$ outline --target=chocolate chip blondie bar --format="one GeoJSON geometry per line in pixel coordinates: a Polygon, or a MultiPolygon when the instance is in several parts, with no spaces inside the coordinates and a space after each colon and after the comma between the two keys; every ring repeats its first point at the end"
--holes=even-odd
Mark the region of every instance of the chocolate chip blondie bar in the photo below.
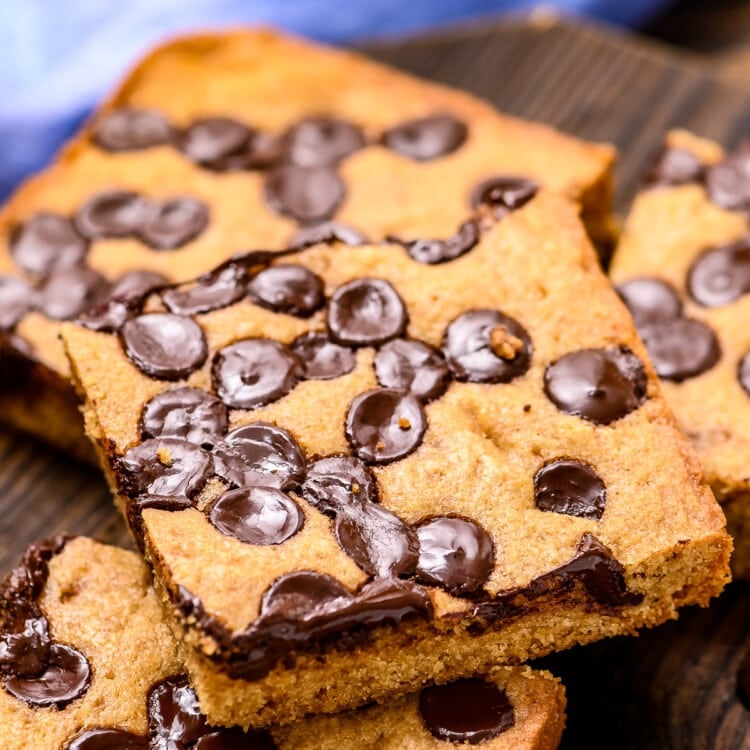
{"type": "Polygon", "coordinates": [[[748,224],[750,205],[750,151],[746,144],[728,155],[718,145],[684,132],[673,132],[634,204],[612,266],[612,278],[632,314],[680,426],[694,444],[712,488],[727,515],[729,529],[735,538],[734,575],[750,578],[750,477],[745,463],[750,450],[750,231],[748,224]]]}
{"type": "Polygon", "coordinates": [[[47,171],[23,185],[0,214],[0,418],[79,455],[87,450],[64,356],[57,340],[60,320],[72,319],[104,298],[124,297],[146,286],[196,277],[244,247],[282,248],[331,235],[354,244],[395,234],[403,239],[448,237],[482,191],[490,190],[498,179],[525,177],[557,190],[579,203],[591,233],[602,239],[609,229],[611,148],[573,140],[546,127],[505,117],[471,96],[398,73],[352,53],[322,48],[266,30],[188,37],[166,44],[144,60],[47,171]]]}
{"type": "Polygon", "coordinates": [[[137,542],[154,569],[156,585],[185,649],[185,661],[205,712],[213,723],[270,722],[314,712],[332,712],[415,688],[429,678],[441,684],[493,664],[508,663],[664,621],[683,603],[705,604],[727,581],[730,538],[688,442],[677,430],[630,317],[603,275],[573,206],[556,193],[509,187],[488,192],[477,213],[463,222],[454,235],[471,241],[421,240],[353,247],[336,240],[281,254],[259,251],[237,256],[197,280],[134,298],[129,306],[102,306],[79,325],[64,323],[63,338],[82,395],[87,426],[137,542]]]}
{"type": "Polygon", "coordinates": [[[522,667],[494,669],[482,675],[445,685],[425,687],[421,693],[340,716],[315,718],[295,725],[254,732],[211,726],[201,713],[197,698],[183,673],[174,639],[149,582],[147,569],[136,554],[81,538],[57,538],[34,544],[0,587],[0,716],[3,750],[297,750],[356,748],[363,750],[434,750],[465,742],[496,750],[555,750],[564,725],[564,688],[551,675],[522,667]]]}

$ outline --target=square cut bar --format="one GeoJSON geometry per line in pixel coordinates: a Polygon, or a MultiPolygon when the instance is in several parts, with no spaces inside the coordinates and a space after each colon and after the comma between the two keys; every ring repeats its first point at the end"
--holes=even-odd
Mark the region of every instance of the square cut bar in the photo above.
{"type": "MultiPolygon", "coordinates": [[[[541,191],[513,212],[501,198],[469,219],[478,241],[457,258],[450,245],[431,242],[348,246],[333,241],[288,254],[248,253],[197,281],[147,296],[129,310],[129,320],[114,333],[65,323],[62,335],[82,397],[87,428],[138,543],[153,567],[158,590],[186,645],[186,665],[210,720],[231,723],[250,710],[260,722],[337,710],[411,689],[425,680],[445,682],[489,664],[508,663],[663,622],[683,604],[706,604],[727,582],[730,545],[724,519],[687,440],[678,432],[629,315],[603,274],[573,206],[555,193],[541,191]]],[[[88,325],[106,326],[106,314],[88,325]]]]}
{"type": "Polygon", "coordinates": [[[176,655],[179,649],[149,581],[148,571],[137,554],[85,539],[60,537],[34,544],[0,587],[0,716],[3,750],[145,750],[149,747],[190,748],[196,750],[336,750],[355,747],[359,750],[435,750],[452,747],[454,741],[478,741],[491,750],[553,750],[558,746],[565,719],[564,687],[550,674],[523,667],[498,667],[480,676],[438,687],[427,687],[417,694],[339,716],[312,718],[298,724],[245,733],[239,727],[224,729],[208,725],[176,655]]]}
{"type": "Polygon", "coordinates": [[[453,230],[478,194],[492,189],[493,180],[514,180],[523,194],[525,179],[538,181],[579,203],[593,237],[607,240],[611,205],[611,168],[614,152],[610,147],[581,142],[544,126],[506,117],[468,94],[415,79],[347,51],[334,51],[263,29],[182,38],[160,47],[140,63],[50,168],[21,187],[0,214],[0,354],[4,361],[0,391],[0,419],[80,455],[88,452],[58,337],[60,320],[71,319],[108,296],[127,294],[144,285],[188,279],[207,271],[241,248],[279,248],[332,232],[351,242],[382,240],[385,236],[442,237],[453,230]]]}
{"type": "Polygon", "coordinates": [[[719,145],[680,130],[669,134],[667,142],[632,207],[612,268],[611,277],[632,313],[662,383],[663,391],[683,431],[691,439],[701,461],[708,481],[727,516],[729,532],[734,536],[733,574],[750,579],[750,474],[746,468],[750,449],[750,205],[750,151],[746,144],[728,155],[719,145]]]}

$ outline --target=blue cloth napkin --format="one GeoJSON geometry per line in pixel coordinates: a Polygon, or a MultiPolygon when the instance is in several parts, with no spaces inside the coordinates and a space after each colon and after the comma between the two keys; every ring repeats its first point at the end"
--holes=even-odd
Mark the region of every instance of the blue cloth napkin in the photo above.
{"type": "MultiPolygon", "coordinates": [[[[26,0],[22,2],[0,2],[0,198],[4,198],[27,173],[40,169],[83,120],[94,104],[144,51],[166,36],[197,27],[259,22],[269,23],[325,41],[338,42],[375,35],[413,31],[433,24],[469,19],[511,9],[526,9],[539,5],[539,0],[342,0],[126,0],[26,0]]],[[[572,13],[582,14],[625,25],[636,25],[670,0],[560,0],[550,3],[572,13]]]]}

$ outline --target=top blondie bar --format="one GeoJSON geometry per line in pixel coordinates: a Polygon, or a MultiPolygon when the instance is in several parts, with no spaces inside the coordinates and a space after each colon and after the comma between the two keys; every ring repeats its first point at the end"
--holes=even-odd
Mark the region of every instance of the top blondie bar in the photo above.
{"type": "Polygon", "coordinates": [[[59,321],[72,318],[104,297],[165,280],[184,280],[209,270],[241,247],[281,248],[309,240],[311,231],[376,242],[391,234],[405,239],[448,236],[492,178],[525,177],[578,201],[590,232],[596,239],[609,240],[612,148],[574,140],[549,128],[504,116],[470,95],[415,79],[347,51],[333,51],[265,29],[183,38],[165,45],[146,58],[46,171],[23,185],[0,214],[0,334],[4,366],[0,410],[3,420],[79,453],[87,451],[68,378],[68,368],[57,340],[59,321]]]}
{"type": "Polygon", "coordinates": [[[214,724],[287,721],[311,712],[331,712],[414,688],[427,679],[443,683],[491,664],[509,663],[663,621],[684,604],[707,602],[727,582],[730,543],[721,514],[687,440],[678,432],[629,315],[604,276],[572,204],[552,191],[507,189],[486,195],[476,214],[464,217],[461,233],[474,239],[461,245],[431,240],[350,246],[336,239],[284,254],[259,251],[239,255],[200,279],[99,308],[80,325],[64,323],[62,335],[84,403],[86,422],[137,542],[153,567],[157,588],[185,651],[185,661],[206,714],[214,724]]]}

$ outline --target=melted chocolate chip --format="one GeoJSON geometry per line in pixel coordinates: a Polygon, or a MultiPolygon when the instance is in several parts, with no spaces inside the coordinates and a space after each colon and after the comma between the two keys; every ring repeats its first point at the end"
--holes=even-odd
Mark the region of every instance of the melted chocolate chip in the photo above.
{"type": "Polygon", "coordinates": [[[210,117],[194,121],[182,134],[180,140],[180,148],[191,160],[202,166],[220,171],[233,168],[241,163],[241,157],[250,150],[254,132],[241,122],[227,117],[210,117]]]}
{"type": "Polygon", "coordinates": [[[332,339],[338,343],[351,346],[376,346],[401,335],[405,330],[408,318],[405,306],[401,298],[390,283],[381,279],[360,278],[340,286],[331,297],[327,314],[327,326],[332,339]]]}
{"type": "Polygon", "coordinates": [[[75,219],[76,228],[85,237],[92,240],[106,238],[121,238],[128,237],[136,233],[140,226],[149,220],[153,207],[150,201],[135,192],[122,190],[114,190],[99,194],[90,199],[76,212],[75,219]]]}
{"type": "Polygon", "coordinates": [[[665,320],[671,320],[682,316],[682,302],[676,290],[670,285],[665,282],[655,278],[637,278],[619,285],[616,289],[619,295],[629,310],[638,329],[644,326],[665,320]]]}
{"type": "Polygon", "coordinates": [[[13,674],[6,678],[4,684],[6,690],[15,697],[31,705],[39,707],[55,706],[61,709],[85,693],[90,684],[90,669],[87,659],[82,653],[71,647],[54,642],[50,648],[48,660],[44,672],[34,677],[24,677],[13,674]]]}
{"type": "Polygon", "coordinates": [[[215,448],[214,455],[217,474],[231,484],[238,487],[258,485],[285,489],[298,486],[305,478],[306,460],[298,444],[289,432],[272,424],[258,422],[237,428],[229,433],[223,442],[215,448]]]}
{"type": "Polygon", "coordinates": [[[255,338],[243,340],[222,349],[215,355],[212,368],[212,379],[213,385],[220,398],[230,407],[245,409],[252,409],[274,401],[288,394],[295,386],[301,374],[301,363],[288,347],[272,339],[255,338]]]}
{"type": "Polygon", "coordinates": [[[637,409],[645,401],[647,383],[645,371],[641,362],[628,348],[622,346],[617,348],[580,350],[566,355],[547,367],[544,378],[544,392],[560,411],[583,418],[599,425],[607,425],[637,409]]]}
{"type": "Polygon", "coordinates": [[[604,512],[606,503],[606,487],[593,468],[579,461],[568,459],[558,459],[542,467],[534,477],[534,493],[536,505],[540,510],[566,514],[579,517],[600,520],[604,512]]]}
{"type": "Polygon", "coordinates": [[[71,220],[59,215],[40,212],[12,231],[10,238],[10,252],[14,260],[22,269],[35,276],[44,277],[55,271],[83,265],[88,249],[88,242],[76,229],[71,220]]]}
{"type": "Polygon", "coordinates": [[[114,729],[95,729],[86,731],[79,735],[67,746],[66,750],[144,750],[149,747],[149,740],[126,731],[112,728],[114,729]]]}
{"type": "Polygon", "coordinates": [[[718,163],[709,167],[706,171],[705,177],[706,189],[710,200],[717,205],[728,210],[747,210],[750,206],[750,143],[746,142],[718,163]]]}
{"type": "Polygon", "coordinates": [[[501,218],[509,213],[522,207],[535,196],[539,189],[539,184],[525,178],[510,176],[497,176],[486,180],[476,187],[471,197],[471,205],[475,210],[483,204],[491,208],[496,218],[501,218]]]}
{"type": "Polygon", "coordinates": [[[320,332],[311,332],[298,337],[292,344],[292,351],[301,359],[304,379],[333,379],[350,373],[356,365],[356,356],[350,348],[341,346],[331,341],[326,333],[320,332]]]}
{"type": "Polygon", "coordinates": [[[35,304],[35,291],[27,282],[20,278],[6,275],[0,275],[0,330],[11,331],[19,321],[35,304]]]}
{"type": "Polygon", "coordinates": [[[288,248],[301,249],[323,243],[331,244],[337,242],[351,246],[359,246],[367,242],[367,238],[356,229],[338,222],[329,221],[304,227],[294,234],[288,244],[288,248]]]}
{"type": "Polygon", "coordinates": [[[707,307],[718,307],[732,303],[750,291],[750,238],[746,237],[736,242],[710,249],[697,258],[689,270],[687,281],[688,290],[692,297],[700,304],[707,307]]]}
{"type": "Polygon", "coordinates": [[[143,314],[128,321],[122,326],[121,335],[126,354],[143,373],[152,377],[167,380],[178,380],[186,377],[204,363],[207,356],[208,348],[205,336],[199,325],[188,317],[164,313],[143,314]]]}
{"type": "Polygon", "coordinates": [[[205,230],[209,222],[209,210],[205,203],[197,199],[186,197],[176,197],[154,204],[148,218],[137,230],[138,237],[153,249],[162,250],[169,250],[179,248],[194,239],[205,230]]]}
{"type": "Polygon", "coordinates": [[[132,448],[119,459],[118,468],[118,484],[121,492],[131,496],[148,495],[163,497],[177,496],[191,499],[200,492],[205,485],[213,469],[211,455],[201,448],[187,441],[175,438],[157,438],[147,440],[132,448]]]}
{"type": "Polygon", "coordinates": [[[486,583],[494,568],[494,549],[492,541],[487,532],[475,522],[459,518],[449,517],[440,517],[424,521],[417,529],[419,544],[419,557],[417,576],[421,582],[442,587],[451,593],[458,595],[474,593],[486,583]]]}
{"type": "Polygon", "coordinates": [[[282,543],[297,533],[303,527],[304,515],[295,502],[281,491],[273,487],[251,486],[225,492],[213,503],[208,512],[208,518],[212,525],[225,535],[234,537],[244,543],[258,545],[276,545],[282,543]]]}
{"type": "Polygon", "coordinates": [[[241,299],[245,295],[247,286],[247,270],[240,264],[229,263],[201,277],[197,283],[185,289],[170,288],[162,294],[162,299],[166,307],[172,312],[184,315],[193,315],[211,311],[226,307],[241,299]]]}
{"type": "Polygon", "coordinates": [[[450,154],[462,146],[468,135],[468,128],[463,122],[448,114],[438,114],[432,116],[411,120],[388,130],[382,136],[383,145],[401,155],[419,161],[429,161],[450,154]]]}
{"type": "Polygon", "coordinates": [[[648,350],[650,359],[660,378],[677,382],[700,375],[713,367],[721,357],[721,350],[717,337],[711,328],[705,323],[694,319],[680,318],[669,321],[661,321],[638,329],[648,350]]]}
{"type": "Polygon", "coordinates": [[[750,710],[750,652],[747,652],[743,658],[739,666],[737,674],[737,695],[741,702],[747,710],[750,710]]]}
{"type": "Polygon", "coordinates": [[[425,401],[437,398],[446,390],[450,380],[450,370],[441,352],[426,344],[413,340],[396,339],[387,343],[379,349],[374,361],[375,372],[380,385],[409,392],[418,399],[425,401]]]}
{"type": "Polygon", "coordinates": [[[325,300],[322,280],[310,270],[302,266],[290,264],[279,264],[266,269],[257,274],[248,284],[248,295],[257,304],[277,312],[303,317],[308,317],[322,306],[325,300]]]}
{"type": "Polygon", "coordinates": [[[304,167],[319,167],[334,166],[347,156],[365,146],[365,138],[360,128],[353,124],[339,119],[328,117],[311,117],[302,120],[287,131],[283,138],[287,158],[291,163],[304,167]]]}
{"type": "Polygon", "coordinates": [[[271,735],[267,731],[243,732],[240,728],[235,727],[231,728],[223,728],[201,737],[192,750],[276,750],[276,745],[271,735]]]}
{"type": "Polygon", "coordinates": [[[394,389],[373,389],[357,396],[353,401],[348,412],[346,422],[346,436],[356,455],[367,463],[385,464],[400,459],[413,452],[420,445],[426,429],[426,417],[420,402],[414,397],[394,389]]]}
{"type": "Polygon", "coordinates": [[[454,235],[446,239],[421,239],[410,241],[403,241],[394,237],[388,237],[389,241],[402,245],[415,261],[427,264],[438,264],[453,260],[463,255],[474,247],[479,240],[479,229],[475,220],[470,220],[463,223],[454,235]]]}
{"type": "Polygon", "coordinates": [[[109,292],[109,296],[113,298],[127,299],[141,296],[151,290],[169,283],[169,279],[157,272],[146,270],[135,270],[123,274],[112,286],[109,292]]]}
{"type": "Polygon", "coordinates": [[[100,120],[94,131],[94,141],[103,149],[115,152],[139,150],[168,143],[172,140],[173,131],[166,119],[157,112],[150,110],[142,110],[127,108],[122,108],[113,111],[100,120]]]}
{"type": "Polygon", "coordinates": [[[198,388],[182,387],[159,393],[145,405],[141,418],[141,433],[144,439],[164,437],[173,437],[183,439],[195,444],[205,446],[213,446],[227,430],[228,418],[226,406],[216,397],[198,388]]]}
{"type": "Polygon", "coordinates": [[[423,688],[419,698],[419,712],[428,731],[438,739],[458,743],[478,744],[498,736],[515,725],[514,709],[505,692],[493,683],[479,678],[469,678],[455,681],[445,685],[423,688]]]}
{"type": "Polygon", "coordinates": [[[448,327],[444,335],[443,350],[449,365],[456,379],[463,382],[492,383],[506,383],[525,373],[529,368],[532,350],[529,334],[517,321],[495,310],[472,310],[456,318],[448,327]]]}
{"type": "Polygon", "coordinates": [[[377,483],[371,471],[362,461],[352,456],[335,456],[318,460],[309,467],[305,481],[302,487],[302,495],[312,505],[322,512],[329,514],[335,514],[348,507],[377,501],[377,483]]]}
{"type": "Polygon", "coordinates": [[[264,187],[266,201],[272,209],[301,223],[314,223],[330,219],[344,199],[346,190],[343,181],[333,169],[326,167],[303,167],[295,165],[283,165],[272,170],[267,174],[264,187]]]}
{"type": "Polygon", "coordinates": [[[336,538],[343,551],[367,574],[380,577],[397,576],[409,576],[415,572],[419,554],[419,544],[415,532],[396,515],[382,506],[371,503],[353,503],[340,506],[336,519],[335,532],[336,538]]]}
{"type": "Polygon", "coordinates": [[[38,292],[37,303],[40,310],[50,318],[58,320],[70,320],[96,305],[107,295],[109,287],[107,280],[92,269],[83,267],[66,269],[55,272],[45,282],[38,292]]]}
{"type": "Polygon", "coordinates": [[[747,354],[742,357],[738,366],[738,378],[741,386],[748,395],[750,395],[750,354],[747,354]]]}
{"type": "Polygon", "coordinates": [[[183,743],[192,743],[211,730],[200,710],[196,695],[183,676],[169,677],[153,686],[147,697],[149,731],[155,743],[159,747],[159,740],[183,743]]]}
{"type": "Polygon", "coordinates": [[[666,147],[655,161],[646,179],[646,184],[650,186],[675,186],[702,181],[705,167],[699,158],[687,149],[675,147],[666,147]]]}
{"type": "Polygon", "coordinates": [[[4,624],[4,631],[0,636],[0,667],[19,677],[27,678],[36,677],[46,669],[49,658],[52,641],[49,631],[48,622],[34,602],[26,601],[17,605],[14,611],[4,624]]]}

